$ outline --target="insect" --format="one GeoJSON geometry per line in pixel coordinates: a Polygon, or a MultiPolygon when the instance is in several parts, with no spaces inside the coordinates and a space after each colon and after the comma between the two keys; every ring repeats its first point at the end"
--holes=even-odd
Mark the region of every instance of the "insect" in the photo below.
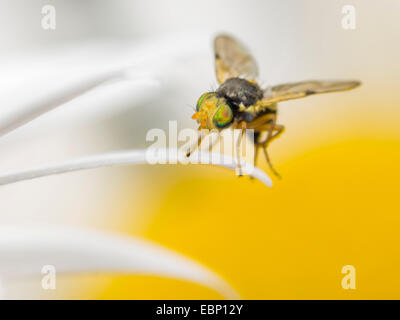
{"type": "MultiPolygon", "coordinates": [[[[272,165],[267,150],[268,145],[284,132],[285,127],[277,122],[277,103],[283,101],[302,98],[312,95],[353,89],[360,85],[360,81],[324,81],[318,80],[306,81],[277,85],[263,89],[257,84],[258,70],[256,62],[244,46],[232,37],[227,35],[218,35],[214,41],[215,65],[217,80],[220,86],[215,92],[207,92],[201,95],[196,104],[196,113],[191,117],[199,122],[199,130],[205,129],[222,131],[227,128],[241,129],[241,133],[236,142],[238,166],[240,170],[240,157],[238,149],[246,129],[253,129],[255,150],[254,165],[256,164],[259,150],[262,149],[270,169],[278,178],[279,175],[272,165]]],[[[187,153],[187,157],[200,145],[202,136],[200,135],[197,145],[192,147],[187,153]]]]}

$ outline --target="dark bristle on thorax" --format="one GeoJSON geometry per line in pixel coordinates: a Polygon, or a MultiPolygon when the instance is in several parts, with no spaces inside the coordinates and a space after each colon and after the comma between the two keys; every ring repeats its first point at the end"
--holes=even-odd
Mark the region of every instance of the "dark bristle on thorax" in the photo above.
{"type": "Polygon", "coordinates": [[[234,108],[238,108],[241,103],[246,107],[253,105],[259,100],[263,99],[263,92],[257,84],[248,81],[248,80],[240,78],[230,78],[223,83],[216,91],[217,96],[225,98],[229,104],[233,106],[234,108]]]}

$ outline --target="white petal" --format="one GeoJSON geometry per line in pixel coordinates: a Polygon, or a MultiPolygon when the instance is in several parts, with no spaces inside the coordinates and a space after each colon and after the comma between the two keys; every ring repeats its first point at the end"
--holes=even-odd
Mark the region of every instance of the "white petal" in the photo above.
{"type": "Polygon", "coordinates": [[[115,70],[117,71],[103,73],[92,76],[86,76],[60,88],[54,92],[49,92],[37,100],[29,103],[29,104],[13,106],[13,108],[9,108],[8,112],[2,115],[0,119],[0,136],[4,135],[11,131],[65,103],[106,82],[127,79],[131,80],[133,85],[140,86],[146,85],[152,87],[160,85],[157,80],[147,77],[139,76],[135,78],[131,70],[128,74],[128,69],[115,70]]]}
{"type": "MultiPolygon", "coordinates": [[[[53,164],[47,164],[42,166],[14,172],[5,173],[0,175],[0,185],[3,185],[50,175],[86,169],[108,166],[126,164],[147,164],[148,160],[146,154],[148,150],[137,150],[125,151],[103,154],[94,155],[53,164]]],[[[236,169],[235,161],[229,156],[221,154],[219,157],[210,157],[209,153],[202,151],[199,159],[199,163],[204,164],[211,164],[232,169],[236,169]]],[[[248,163],[242,163],[243,169],[253,177],[258,179],[267,186],[272,187],[272,181],[268,175],[260,169],[248,163]]],[[[163,151],[156,154],[159,161],[166,160],[165,158],[172,154],[178,156],[174,149],[158,149],[163,151]]],[[[194,152],[191,157],[197,156],[194,152]]]]}
{"type": "Polygon", "coordinates": [[[61,273],[95,272],[130,273],[163,276],[171,278],[185,280],[202,285],[215,290],[225,297],[231,299],[239,298],[238,294],[229,285],[213,272],[200,264],[168,249],[142,239],[81,229],[74,229],[57,226],[38,227],[2,226],[0,230],[0,273],[4,280],[20,279],[29,276],[37,276],[40,280],[43,266],[48,265],[54,266],[57,276],[61,273]]]}

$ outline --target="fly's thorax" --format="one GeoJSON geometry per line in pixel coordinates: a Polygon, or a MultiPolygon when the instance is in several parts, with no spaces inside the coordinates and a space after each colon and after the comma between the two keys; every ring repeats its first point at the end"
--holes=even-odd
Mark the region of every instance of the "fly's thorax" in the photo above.
{"type": "Polygon", "coordinates": [[[233,122],[234,116],[233,111],[226,99],[222,97],[218,97],[215,92],[209,92],[202,95],[198,100],[196,107],[196,112],[192,118],[197,120],[199,124],[199,129],[218,129],[222,130],[228,126],[233,122]]]}
{"type": "Polygon", "coordinates": [[[225,81],[218,89],[216,92],[218,97],[225,98],[228,102],[237,107],[241,105],[248,107],[254,105],[263,98],[263,92],[262,90],[255,81],[248,80],[240,78],[230,78],[225,81]]]}

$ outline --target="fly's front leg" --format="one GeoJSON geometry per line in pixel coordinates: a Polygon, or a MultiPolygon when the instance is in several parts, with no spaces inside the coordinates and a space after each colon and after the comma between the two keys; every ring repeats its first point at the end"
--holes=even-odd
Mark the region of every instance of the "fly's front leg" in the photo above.
{"type": "Polygon", "coordinates": [[[206,133],[205,136],[201,130],[199,133],[198,139],[196,144],[190,146],[189,150],[186,153],[186,157],[188,158],[195,150],[199,148],[204,137],[208,135],[206,133]]]}
{"type": "Polygon", "coordinates": [[[208,152],[211,153],[213,148],[220,140],[219,131],[213,129],[212,131],[211,129],[209,136],[211,140],[208,147],[208,152]],[[217,137],[213,136],[216,134],[217,134],[217,137]]]}

